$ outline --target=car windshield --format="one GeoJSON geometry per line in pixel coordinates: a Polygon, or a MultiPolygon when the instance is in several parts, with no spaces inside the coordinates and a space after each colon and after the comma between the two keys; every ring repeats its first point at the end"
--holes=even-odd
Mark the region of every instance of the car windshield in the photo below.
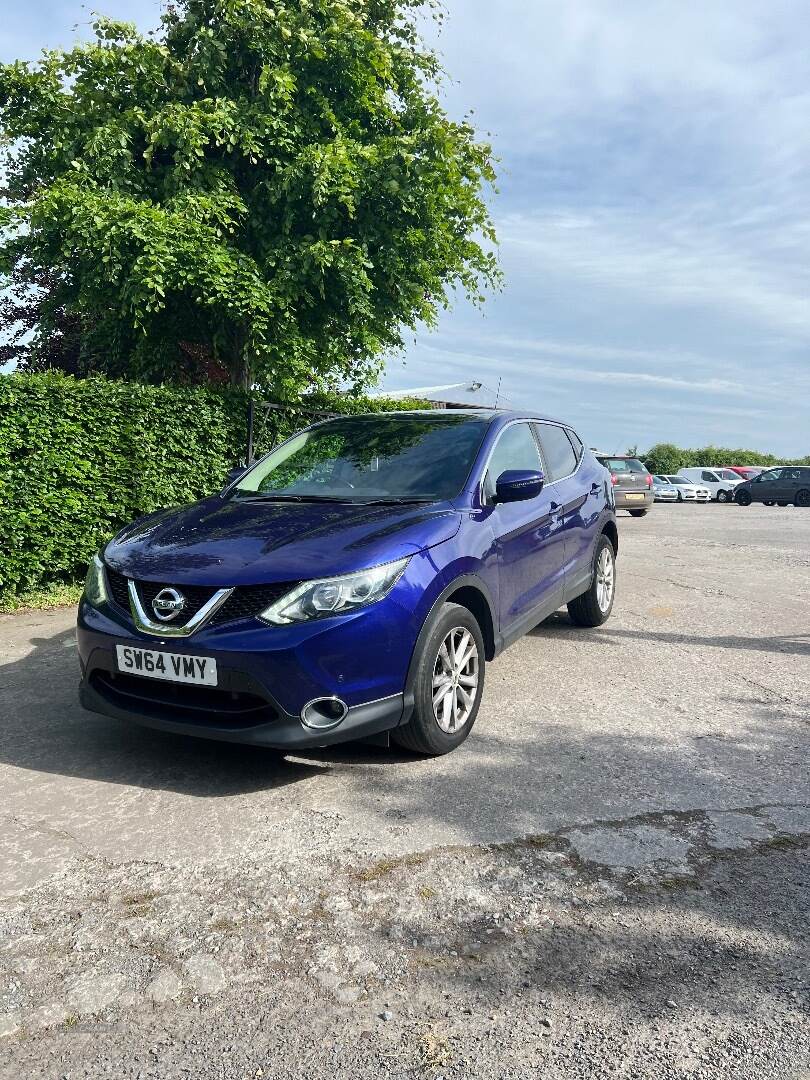
{"type": "Polygon", "coordinates": [[[628,458],[600,458],[601,463],[613,473],[631,472],[634,473],[646,473],[647,471],[644,465],[636,459],[628,458]]]}
{"type": "Polygon", "coordinates": [[[668,479],[670,483],[677,485],[691,485],[692,482],[688,479],[683,477],[677,476],[670,476],[668,479]]]}
{"type": "Polygon", "coordinates": [[[233,488],[234,497],[346,502],[405,501],[434,501],[450,499],[460,495],[479,449],[489,422],[464,416],[435,418],[374,415],[334,419],[297,434],[257,464],[233,488]]]}
{"type": "Polygon", "coordinates": [[[719,470],[719,474],[723,480],[730,481],[740,481],[742,478],[736,473],[732,471],[727,469],[719,470]]]}

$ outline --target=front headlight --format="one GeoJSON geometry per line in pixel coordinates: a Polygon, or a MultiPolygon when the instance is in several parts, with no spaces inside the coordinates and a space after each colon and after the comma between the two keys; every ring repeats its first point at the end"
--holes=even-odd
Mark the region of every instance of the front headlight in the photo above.
{"type": "Polygon", "coordinates": [[[306,582],[287,593],[259,615],[261,620],[274,625],[286,625],[352,611],[383,599],[391,590],[403,572],[410,559],[406,558],[345,576],[306,582]]]}
{"type": "Polygon", "coordinates": [[[84,597],[91,606],[98,607],[108,602],[103,562],[97,553],[91,561],[87,573],[84,592],[84,597]]]}

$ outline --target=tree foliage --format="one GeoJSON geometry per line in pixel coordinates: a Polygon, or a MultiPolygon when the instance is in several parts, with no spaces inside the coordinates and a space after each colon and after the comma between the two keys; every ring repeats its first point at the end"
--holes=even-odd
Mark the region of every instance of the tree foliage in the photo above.
{"type": "Polygon", "coordinates": [[[756,465],[763,466],[775,466],[781,464],[793,464],[806,465],[810,464],[810,455],[799,459],[785,459],[766,453],[744,449],[736,449],[711,446],[695,449],[685,449],[670,443],[660,443],[655,445],[645,454],[638,455],[644,462],[649,471],[658,474],[674,474],[683,468],[706,466],[711,467],[756,465]]]}
{"type": "Polygon", "coordinates": [[[484,289],[499,282],[493,231],[482,189],[495,181],[489,146],[478,142],[471,123],[450,120],[439,101],[440,63],[418,36],[417,21],[434,0],[180,0],[168,8],[155,35],[142,35],[130,24],[97,18],[94,41],[67,51],[46,51],[38,61],[0,65],[0,117],[6,184],[0,271],[14,278],[17,297],[38,303],[38,341],[15,345],[34,364],[48,361],[48,335],[66,318],[81,329],[81,364],[151,381],[223,372],[236,384],[258,383],[279,395],[346,382],[359,389],[377,374],[382,354],[402,347],[404,333],[421,321],[431,325],[457,289],[479,303],[484,289]]]}

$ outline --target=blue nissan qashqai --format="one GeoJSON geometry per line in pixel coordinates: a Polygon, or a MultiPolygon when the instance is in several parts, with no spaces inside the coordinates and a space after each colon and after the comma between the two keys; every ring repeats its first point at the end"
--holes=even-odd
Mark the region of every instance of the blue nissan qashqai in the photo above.
{"type": "Polygon", "coordinates": [[[593,627],[609,618],[614,598],[618,537],[609,475],[568,425],[536,416],[503,412],[439,411],[351,416],[320,422],[292,437],[234,480],[221,492],[190,506],[154,512],[122,530],[92,561],[78,617],[82,704],[90,710],[173,732],[292,750],[375,736],[431,756],[449,752],[466,739],[476,719],[484,686],[484,664],[565,603],[575,624],[593,627]]]}

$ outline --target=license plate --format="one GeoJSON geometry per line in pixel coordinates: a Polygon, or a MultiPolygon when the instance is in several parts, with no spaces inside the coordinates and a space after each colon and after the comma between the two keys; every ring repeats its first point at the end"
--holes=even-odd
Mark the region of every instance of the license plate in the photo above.
{"type": "Polygon", "coordinates": [[[207,686],[217,686],[217,670],[215,658],[188,655],[121,645],[116,645],[118,668],[119,672],[167,681],[207,686]]]}
{"type": "Polygon", "coordinates": [[[644,500],[645,497],[644,494],[639,494],[629,493],[625,496],[627,500],[644,500]]]}

